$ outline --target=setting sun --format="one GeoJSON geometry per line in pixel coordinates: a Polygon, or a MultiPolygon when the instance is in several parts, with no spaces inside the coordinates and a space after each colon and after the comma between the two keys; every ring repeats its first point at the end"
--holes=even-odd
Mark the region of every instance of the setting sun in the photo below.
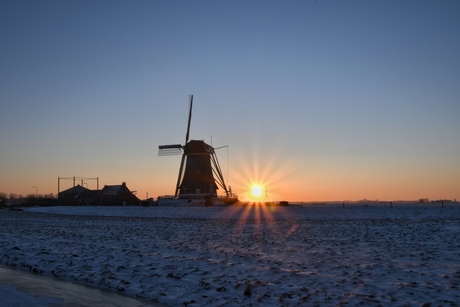
{"type": "Polygon", "coordinates": [[[263,193],[263,189],[262,187],[258,185],[255,185],[251,187],[251,196],[256,197],[254,198],[258,198],[261,197],[263,193]]]}

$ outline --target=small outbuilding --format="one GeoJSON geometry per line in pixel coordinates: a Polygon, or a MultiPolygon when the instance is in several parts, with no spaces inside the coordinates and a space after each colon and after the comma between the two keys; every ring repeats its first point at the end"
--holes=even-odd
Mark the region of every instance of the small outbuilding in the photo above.
{"type": "Polygon", "coordinates": [[[105,185],[103,189],[99,192],[99,205],[139,205],[140,201],[127,187],[125,181],[120,185],[105,185]]]}

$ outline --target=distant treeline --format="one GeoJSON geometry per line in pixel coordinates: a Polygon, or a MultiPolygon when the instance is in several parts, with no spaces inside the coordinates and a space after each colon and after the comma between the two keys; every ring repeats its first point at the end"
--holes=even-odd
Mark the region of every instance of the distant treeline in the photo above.
{"type": "Polygon", "coordinates": [[[296,204],[321,205],[330,204],[328,205],[349,204],[390,204],[394,203],[403,204],[408,203],[406,204],[421,203],[457,203],[457,200],[445,199],[430,200],[427,198],[421,198],[417,200],[399,200],[387,201],[375,200],[363,199],[359,200],[329,201],[315,201],[305,202],[295,201],[290,203],[296,204]]]}
{"type": "Polygon", "coordinates": [[[26,204],[35,205],[39,204],[44,205],[48,204],[49,205],[53,204],[57,202],[57,197],[53,193],[47,194],[29,194],[25,196],[21,194],[9,193],[10,194],[0,192],[0,207],[11,205],[28,205],[26,204]]]}

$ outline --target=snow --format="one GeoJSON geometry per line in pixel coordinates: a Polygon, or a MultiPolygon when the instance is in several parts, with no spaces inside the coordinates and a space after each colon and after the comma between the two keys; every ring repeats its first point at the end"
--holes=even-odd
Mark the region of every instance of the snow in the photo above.
{"type": "Polygon", "coordinates": [[[87,306],[110,307],[136,307],[151,306],[151,303],[128,297],[109,290],[89,286],[82,284],[71,282],[26,271],[8,268],[0,266],[0,306],[16,307],[31,306],[37,307],[54,306],[87,306]]]}
{"type": "Polygon", "coordinates": [[[0,211],[0,264],[45,275],[107,289],[132,297],[144,299],[158,305],[212,306],[225,305],[285,305],[334,306],[351,305],[418,306],[426,304],[449,306],[457,306],[460,301],[460,205],[451,203],[442,206],[438,204],[351,205],[279,206],[254,205],[219,207],[40,207],[21,212],[0,211]]]}

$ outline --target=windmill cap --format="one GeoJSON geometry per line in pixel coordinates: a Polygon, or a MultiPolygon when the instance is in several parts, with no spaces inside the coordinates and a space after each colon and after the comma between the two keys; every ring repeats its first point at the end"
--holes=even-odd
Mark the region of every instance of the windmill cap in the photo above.
{"type": "Polygon", "coordinates": [[[201,140],[191,140],[185,145],[184,149],[184,153],[187,154],[208,154],[212,151],[212,147],[201,140]]]}

